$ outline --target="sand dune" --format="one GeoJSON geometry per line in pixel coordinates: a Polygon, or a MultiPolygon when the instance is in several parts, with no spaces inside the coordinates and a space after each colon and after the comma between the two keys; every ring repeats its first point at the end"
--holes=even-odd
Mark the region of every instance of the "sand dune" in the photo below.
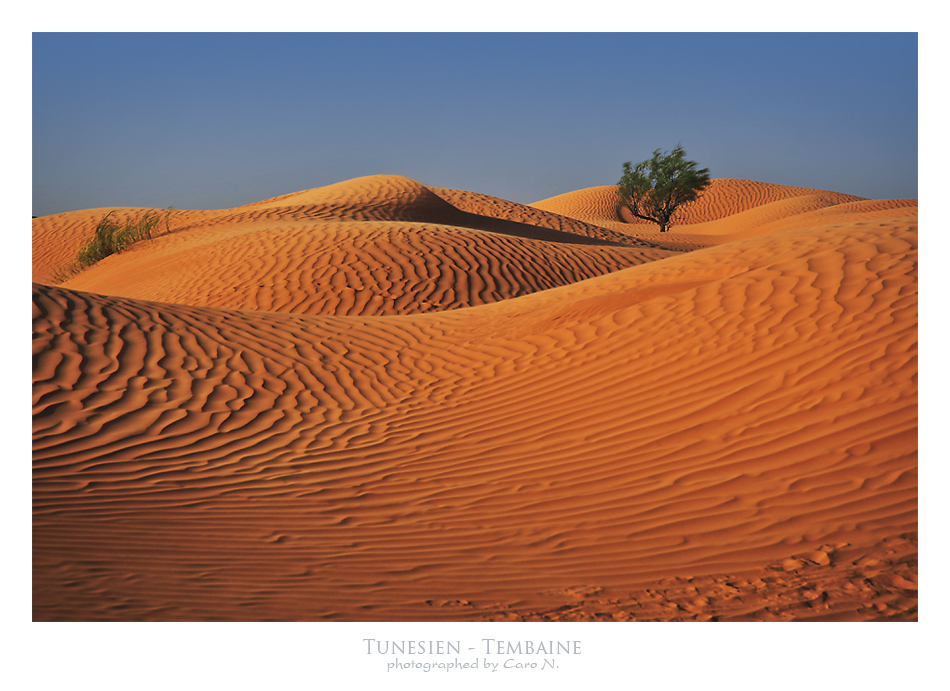
{"type": "Polygon", "coordinates": [[[647,247],[640,227],[601,218],[603,194],[584,190],[530,207],[390,176],[373,176],[218,212],[177,212],[170,233],[106,260],[57,286],[44,279],[60,252],[35,245],[78,237],[82,211],[34,221],[34,619],[574,620],[917,619],[917,332],[916,201],[876,201],[740,181],[717,181],[689,232],[669,234],[692,252],[647,247]]]}
{"type": "Polygon", "coordinates": [[[204,306],[316,314],[363,315],[403,314],[450,309],[494,302],[577,281],[671,255],[670,251],[621,247],[595,247],[538,241],[443,225],[337,222],[330,224],[280,222],[249,229],[242,226],[196,242],[175,242],[178,237],[159,243],[141,258],[130,252],[113,258],[63,284],[70,287],[128,297],[204,306]]]}
{"type": "MultiPolygon", "coordinates": [[[[437,311],[493,302],[577,281],[671,255],[644,242],[509,202],[500,211],[488,204],[465,203],[463,192],[440,190],[441,197],[416,182],[396,176],[371,176],[218,212],[175,212],[167,233],[148,245],[109,258],[62,283],[67,287],[125,297],[193,305],[313,314],[374,315],[437,311]],[[445,199],[461,202],[459,209],[445,199]]],[[[40,219],[34,226],[34,244],[69,246],[74,254],[82,237],[78,229],[92,226],[107,210],[95,210],[40,219]]],[[[34,264],[34,280],[49,281],[68,259],[62,253],[39,256],[34,264]]],[[[136,211],[123,209],[112,212],[119,221],[136,211]]]]}

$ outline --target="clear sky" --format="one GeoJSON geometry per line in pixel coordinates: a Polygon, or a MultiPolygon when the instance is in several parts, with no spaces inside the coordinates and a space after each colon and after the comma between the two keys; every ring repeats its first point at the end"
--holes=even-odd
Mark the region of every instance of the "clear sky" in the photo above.
{"type": "Polygon", "coordinates": [[[32,43],[33,215],[104,206],[223,208],[371,174],[400,174],[429,185],[476,191],[524,203],[591,186],[617,183],[624,160],[638,161],[679,144],[715,178],[729,177],[830,190],[872,198],[918,197],[918,37],[911,33],[720,33],[240,34],[34,33],[32,43]]]}

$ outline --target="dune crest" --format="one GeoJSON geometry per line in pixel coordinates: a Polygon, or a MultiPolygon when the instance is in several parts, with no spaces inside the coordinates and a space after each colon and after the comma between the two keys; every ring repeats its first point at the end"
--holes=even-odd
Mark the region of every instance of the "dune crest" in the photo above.
{"type": "MultiPolygon", "coordinates": [[[[911,620],[917,618],[917,204],[723,185],[721,191],[741,198],[710,203],[684,251],[610,242],[568,215],[381,175],[217,212],[182,212],[177,230],[86,270],[61,286],[33,283],[34,619],[129,619],[480,620],[911,620]],[[732,217],[732,236],[718,231],[732,217]]],[[[37,219],[46,242],[65,223],[37,219]]],[[[42,250],[34,278],[49,264],[42,250]]]]}

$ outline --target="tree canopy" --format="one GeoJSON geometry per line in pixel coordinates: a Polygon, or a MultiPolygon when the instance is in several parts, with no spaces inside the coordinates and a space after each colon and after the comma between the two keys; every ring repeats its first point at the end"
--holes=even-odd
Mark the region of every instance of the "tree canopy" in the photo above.
{"type": "Polygon", "coordinates": [[[709,168],[697,169],[697,162],[685,160],[685,150],[678,144],[670,153],[665,155],[659,148],[653,154],[652,158],[642,162],[633,167],[631,162],[623,163],[623,176],[618,184],[620,201],[635,217],[654,222],[660,226],[660,232],[668,232],[677,214],[686,204],[695,200],[710,184],[709,168]]]}

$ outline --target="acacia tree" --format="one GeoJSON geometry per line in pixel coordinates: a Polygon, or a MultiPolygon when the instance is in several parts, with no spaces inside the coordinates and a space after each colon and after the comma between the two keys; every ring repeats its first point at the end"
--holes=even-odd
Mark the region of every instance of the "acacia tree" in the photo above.
{"type": "Polygon", "coordinates": [[[654,152],[652,158],[637,164],[635,169],[629,161],[623,164],[623,176],[618,184],[620,201],[635,217],[654,222],[660,226],[660,233],[668,231],[677,212],[686,204],[695,200],[710,184],[709,169],[696,169],[697,163],[685,159],[685,150],[678,144],[668,155],[663,155],[659,148],[654,152]]]}

